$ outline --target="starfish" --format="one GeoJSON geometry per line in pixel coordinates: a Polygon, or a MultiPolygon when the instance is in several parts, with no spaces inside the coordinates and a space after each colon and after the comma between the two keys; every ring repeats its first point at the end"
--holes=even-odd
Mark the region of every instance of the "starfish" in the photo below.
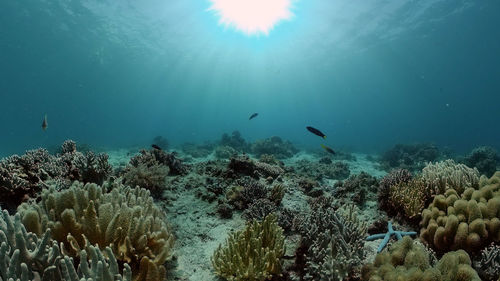
{"type": "Polygon", "coordinates": [[[382,243],[380,244],[378,248],[377,253],[379,253],[382,251],[389,241],[392,235],[396,236],[398,240],[402,240],[402,236],[409,235],[416,235],[417,233],[412,231],[412,232],[395,231],[392,226],[392,224],[389,220],[388,225],[388,231],[385,233],[376,234],[368,236],[366,239],[367,241],[371,241],[384,238],[383,239],[382,243]]]}

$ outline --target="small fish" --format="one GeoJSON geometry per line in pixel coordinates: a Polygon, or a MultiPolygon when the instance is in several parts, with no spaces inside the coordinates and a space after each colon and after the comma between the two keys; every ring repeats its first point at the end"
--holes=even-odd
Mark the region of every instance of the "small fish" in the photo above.
{"type": "Polygon", "coordinates": [[[305,128],[312,133],[325,139],[326,139],[326,135],[325,135],[319,130],[315,128],[308,126],[305,128]]]}
{"type": "Polygon", "coordinates": [[[42,129],[45,131],[48,127],[47,115],[45,113],[44,118],[42,124],[42,129]]]}
{"type": "Polygon", "coordinates": [[[249,117],[249,121],[250,120],[258,116],[258,113],[254,113],[249,117]]]}
{"type": "Polygon", "coordinates": [[[325,145],[321,144],[322,148],[326,150],[327,152],[332,154],[334,155],[336,154],[334,150],[329,147],[325,145]]]}
{"type": "Polygon", "coordinates": [[[153,146],[151,147],[158,150],[162,150],[162,148],[155,144],[150,145],[153,146]]]}

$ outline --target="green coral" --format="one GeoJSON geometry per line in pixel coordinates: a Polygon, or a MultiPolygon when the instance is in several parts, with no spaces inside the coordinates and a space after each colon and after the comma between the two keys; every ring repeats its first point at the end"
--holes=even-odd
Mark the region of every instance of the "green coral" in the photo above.
{"type": "Polygon", "coordinates": [[[409,280],[432,281],[446,281],[450,280],[459,281],[480,281],[478,274],[471,266],[471,261],[468,254],[462,250],[446,253],[435,266],[431,266],[430,255],[423,246],[417,244],[407,236],[392,246],[390,250],[377,255],[373,264],[366,265],[364,269],[363,280],[376,281],[390,281],[409,280]]]}
{"type": "Polygon", "coordinates": [[[270,214],[260,223],[255,220],[251,223],[243,230],[232,233],[227,240],[225,246],[219,245],[212,258],[212,263],[216,274],[228,280],[241,281],[252,281],[257,280],[261,281],[266,280],[281,274],[281,259],[285,251],[283,231],[277,224],[275,215],[270,214]]]}

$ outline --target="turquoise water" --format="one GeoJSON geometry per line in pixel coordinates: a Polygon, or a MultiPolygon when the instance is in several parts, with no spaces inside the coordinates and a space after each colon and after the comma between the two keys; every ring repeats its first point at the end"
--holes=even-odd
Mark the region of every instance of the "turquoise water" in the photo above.
{"type": "Polygon", "coordinates": [[[147,145],[156,134],[166,137],[173,145],[219,139],[223,133],[238,130],[250,141],[277,135],[290,140],[300,147],[319,147],[321,140],[305,130],[305,126],[316,126],[328,135],[328,145],[363,152],[379,151],[398,143],[429,142],[466,152],[476,145],[488,145],[500,148],[500,78],[499,1],[404,1],[400,0],[340,1],[303,0],[294,2],[293,19],[279,23],[268,35],[250,36],[220,25],[208,1],[164,0],[119,1],[97,0],[72,1],[66,0],[1,0],[0,5],[0,119],[2,123],[0,155],[21,153],[27,148],[56,146],[69,137],[81,143],[114,148],[139,144],[147,145]],[[49,128],[43,132],[41,125],[44,114],[48,116],[49,128]],[[248,120],[253,111],[260,113],[256,119],[248,120]]]}

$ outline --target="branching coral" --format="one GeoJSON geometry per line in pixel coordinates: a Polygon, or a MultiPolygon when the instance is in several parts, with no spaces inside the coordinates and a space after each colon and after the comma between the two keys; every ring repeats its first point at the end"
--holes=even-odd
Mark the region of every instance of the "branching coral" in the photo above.
{"type": "Polygon", "coordinates": [[[222,146],[228,146],[241,153],[245,153],[250,151],[250,146],[241,136],[240,132],[238,131],[233,131],[230,137],[227,133],[223,134],[219,143],[222,146]]]}
{"type": "Polygon", "coordinates": [[[296,170],[297,174],[317,180],[321,180],[324,178],[334,179],[341,180],[346,179],[350,174],[349,165],[344,162],[338,161],[331,164],[323,164],[315,162],[311,162],[307,160],[300,160],[296,162],[296,170]]]}
{"type": "Polygon", "coordinates": [[[142,163],[137,166],[129,166],[125,169],[125,173],[123,175],[123,181],[125,185],[132,186],[138,186],[145,189],[150,190],[153,196],[158,197],[160,196],[163,189],[166,185],[166,177],[168,176],[169,170],[168,166],[161,165],[159,164],[155,164],[149,167],[142,163]]]}
{"type": "Polygon", "coordinates": [[[380,181],[378,196],[378,201],[380,209],[384,210],[390,215],[396,215],[398,211],[394,209],[391,198],[391,187],[397,185],[407,183],[413,178],[411,174],[408,170],[404,169],[397,169],[393,170],[383,178],[380,181]]]}
{"type": "Polygon", "coordinates": [[[470,168],[463,164],[456,163],[452,160],[445,160],[445,161],[427,164],[422,170],[421,178],[429,187],[432,191],[433,194],[444,194],[446,190],[450,188],[455,190],[459,195],[467,188],[471,187],[477,189],[479,182],[479,173],[477,169],[470,168]]]}
{"type": "Polygon", "coordinates": [[[237,174],[241,174],[250,176],[255,178],[264,177],[270,177],[275,178],[279,176],[285,172],[281,167],[257,161],[254,161],[247,156],[249,155],[239,155],[231,158],[228,165],[228,169],[237,174]]]}
{"type": "Polygon", "coordinates": [[[470,253],[476,253],[491,242],[500,242],[500,172],[496,172],[489,180],[484,177],[480,179],[479,190],[472,188],[468,188],[460,195],[453,189],[448,189],[444,195],[437,195],[427,209],[422,212],[421,232],[421,239],[425,241],[434,248],[437,252],[445,252],[450,250],[463,249],[470,253]]]}
{"type": "Polygon", "coordinates": [[[285,252],[283,230],[277,225],[275,215],[269,215],[261,223],[254,221],[243,230],[232,233],[227,240],[225,246],[219,245],[212,258],[212,263],[216,274],[228,280],[243,281],[261,281],[270,279],[281,274],[281,259],[285,252]]]}
{"type": "Polygon", "coordinates": [[[387,169],[398,168],[402,168],[407,169],[411,171],[416,171],[421,169],[429,162],[435,161],[441,155],[437,147],[431,144],[397,144],[392,148],[385,152],[382,156],[380,160],[383,167],[387,169]]]}
{"type": "Polygon", "coordinates": [[[378,180],[374,177],[365,172],[361,172],[360,174],[350,176],[347,180],[343,181],[338,181],[335,185],[336,188],[335,193],[335,197],[342,198],[348,197],[348,199],[360,206],[364,205],[367,193],[376,193],[379,185],[378,180]]]}
{"type": "Polygon", "coordinates": [[[420,178],[415,178],[406,183],[401,183],[390,187],[389,196],[393,211],[390,213],[395,213],[397,214],[406,221],[413,224],[418,224],[421,218],[421,213],[431,198],[431,191],[426,183],[420,178]]]}
{"type": "Polygon", "coordinates": [[[165,223],[164,214],[154,205],[148,190],[137,188],[133,189],[117,184],[109,187],[109,191],[104,192],[100,187],[94,184],[83,184],[75,182],[68,190],[57,191],[53,188],[42,190],[41,201],[36,204],[23,204],[19,208],[23,223],[28,230],[40,235],[47,229],[52,229],[52,237],[63,245],[62,252],[71,256],[75,256],[89,244],[102,247],[110,246],[118,260],[129,263],[134,273],[134,280],[145,280],[146,277],[151,278],[146,280],[163,280],[165,271],[163,264],[170,256],[173,244],[173,235],[165,223]]]}
{"type": "Polygon", "coordinates": [[[495,280],[500,278],[500,245],[491,244],[490,246],[482,250],[481,253],[474,262],[474,265],[478,272],[481,277],[485,280],[495,280]]]}
{"type": "Polygon", "coordinates": [[[471,266],[471,262],[467,253],[461,250],[445,254],[437,264],[433,268],[430,262],[428,252],[421,246],[415,243],[410,237],[406,237],[394,244],[388,252],[384,252],[377,255],[373,264],[365,266],[362,280],[377,281],[419,280],[426,281],[446,281],[450,280],[461,281],[480,281],[478,274],[471,266]]]}
{"type": "Polygon", "coordinates": [[[142,164],[148,167],[150,167],[158,164],[168,166],[170,169],[170,173],[176,175],[183,175],[187,173],[188,167],[182,163],[182,161],[176,157],[174,153],[168,153],[162,150],[156,149],[150,150],[141,150],[139,155],[132,157],[130,161],[130,165],[137,167],[142,164]]]}

